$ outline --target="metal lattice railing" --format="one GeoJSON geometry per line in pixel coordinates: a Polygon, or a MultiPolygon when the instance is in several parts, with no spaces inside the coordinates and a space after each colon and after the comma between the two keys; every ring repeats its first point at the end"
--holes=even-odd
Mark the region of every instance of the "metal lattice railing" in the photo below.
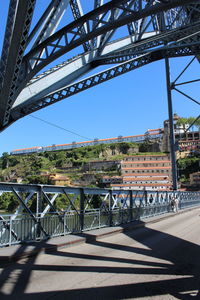
{"type": "Polygon", "coordinates": [[[0,198],[6,193],[14,196],[20,204],[12,215],[0,214],[0,247],[17,244],[24,242],[35,241],[68,234],[73,233],[78,233],[89,230],[128,223],[155,216],[172,212],[173,209],[171,203],[172,199],[177,199],[179,209],[183,209],[200,205],[200,192],[162,191],[145,191],[97,189],[81,188],[72,188],[51,186],[33,185],[8,184],[2,183],[0,186],[0,198]],[[56,209],[56,203],[57,199],[65,204],[65,209],[59,210],[56,209]]]}

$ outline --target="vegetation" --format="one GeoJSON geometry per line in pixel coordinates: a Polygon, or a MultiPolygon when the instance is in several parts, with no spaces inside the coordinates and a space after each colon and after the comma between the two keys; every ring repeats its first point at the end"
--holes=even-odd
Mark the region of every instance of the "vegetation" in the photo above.
{"type": "MultiPolygon", "coordinates": [[[[101,186],[101,182],[102,176],[106,175],[115,176],[120,174],[117,164],[102,168],[98,171],[89,167],[89,171],[86,172],[84,168],[91,162],[100,160],[119,161],[130,155],[142,155],[147,154],[152,155],[156,152],[146,152],[150,149],[148,142],[138,144],[134,143],[99,144],[86,147],[60,151],[29,154],[29,155],[14,156],[4,153],[0,159],[0,180],[12,182],[21,177],[22,183],[41,184],[50,184],[48,176],[43,176],[46,174],[58,173],[69,178],[75,186],[78,182],[81,186],[85,184],[89,187],[101,186]],[[87,175],[92,177],[89,184],[87,181],[87,175]]],[[[178,166],[179,174],[182,182],[188,181],[190,173],[195,172],[199,170],[199,158],[194,156],[189,158],[179,159],[178,166]]],[[[8,193],[3,193],[0,197],[0,210],[6,212],[12,213],[19,204],[19,202],[15,195],[8,193]]],[[[66,201],[68,201],[64,195],[59,195],[56,199],[54,206],[55,209],[66,209],[66,201]]],[[[33,197],[29,204],[33,212],[36,208],[36,198],[33,197]]],[[[99,201],[98,197],[94,197],[92,204],[94,208],[98,206],[99,201]]],[[[79,203],[79,198],[74,205],[78,207],[79,203]]],[[[160,152],[159,154],[165,154],[160,152]]]]}
{"type": "Polygon", "coordinates": [[[195,157],[192,157],[182,158],[177,161],[177,166],[179,174],[180,179],[181,182],[185,182],[189,181],[189,175],[192,173],[199,171],[200,167],[200,161],[199,157],[193,156],[195,157]]]}
{"type": "Polygon", "coordinates": [[[200,130],[200,118],[190,117],[186,118],[181,118],[177,120],[177,125],[184,125],[189,124],[189,126],[193,124],[195,126],[200,130]]]}

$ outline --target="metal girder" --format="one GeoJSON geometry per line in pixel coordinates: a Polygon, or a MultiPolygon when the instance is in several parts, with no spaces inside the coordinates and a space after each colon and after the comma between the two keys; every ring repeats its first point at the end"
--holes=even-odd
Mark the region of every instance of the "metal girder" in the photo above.
{"type": "Polygon", "coordinates": [[[163,213],[168,213],[170,206],[170,200],[174,197],[179,200],[180,208],[199,206],[200,202],[200,192],[167,191],[135,190],[116,190],[92,188],[71,188],[60,186],[36,185],[28,185],[8,183],[0,183],[0,193],[8,192],[14,194],[27,211],[26,215],[20,214],[15,220],[12,216],[0,216],[0,247],[27,242],[42,240],[52,237],[69,234],[74,232],[79,233],[85,230],[94,229],[109,226],[118,225],[137,220],[141,218],[148,217],[163,213]],[[45,197],[48,204],[51,207],[58,193],[59,194],[77,197],[76,209],[70,212],[66,212],[61,210],[50,215],[42,212],[39,217],[36,210],[30,211],[28,207],[30,203],[25,204],[27,193],[36,193],[40,192],[45,197]],[[98,206],[94,209],[93,205],[88,211],[87,206],[91,204],[91,199],[98,194],[98,206]]]}
{"type": "MultiPolygon", "coordinates": [[[[98,48],[98,54],[100,55],[105,47],[105,46],[109,41],[112,37],[115,32],[115,29],[112,30],[107,32],[101,35],[100,38],[98,48]]],[[[111,18],[116,19],[118,18],[120,13],[119,9],[116,9],[114,12],[114,16],[111,18]]],[[[111,17],[111,13],[110,13],[107,20],[110,20],[111,17]]]]}
{"type": "MultiPolygon", "coordinates": [[[[54,34],[28,53],[24,58],[23,67],[23,73],[21,79],[21,83],[23,87],[29,80],[45,66],[65,53],[91,39],[99,35],[103,34],[116,28],[124,25],[131,21],[137,21],[137,20],[160,12],[180,5],[180,0],[171,1],[164,4],[157,3],[146,9],[145,8],[138,12],[132,10],[128,10],[123,5],[124,0],[116,0],[108,3],[85,15],[74,22],[66,26],[62,29],[54,34]],[[89,24],[94,22],[100,14],[98,25],[95,29],[89,24]],[[86,25],[88,29],[88,34],[83,35],[80,29],[86,25]],[[115,18],[115,13],[116,9],[120,9],[121,14],[115,18]],[[106,15],[110,13],[110,17],[107,21],[106,15]],[[34,68],[31,67],[34,62],[34,68]]],[[[182,0],[182,5],[187,4],[193,0],[182,0]]]]}
{"type": "Polygon", "coordinates": [[[40,230],[45,234],[46,237],[47,235],[47,234],[43,227],[41,226],[40,222],[32,212],[27,205],[20,196],[18,192],[16,191],[14,187],[12,187],[13,193],[17,198],[21,204],[27,212],[28,214],[33,220],[35,224],[38,228],[40,230]]]}
{"type": "Polygon", "coordinates": [[[15,16],[17,8],[17,3],[19,3],[15,0],[11,0],[10,3],[7,20],[6,30],[4,38],[4,41],[2,49],[2,53],[0,63],[0,89],[2,89],[3,79],[5,75],[6,66],[8,58],[8,55],[11,44],[12,34],[15,20],[15,16]]]}
{"type": "Polygon", "coordinates": [[[34,27],[29,36],[27,41],[27,45],[34,39],[35,39],[34,43],[32,47],[33,48],[40,43],[53,34],[55,31],[66,9],[68,5],[70,0],[52,0],[49,5],[45,11],[42,16],[34,27]]]}
{"type": "MultiPolygon", "coordinates": [[[[181,31],[184,24],[192,25],[193,21],[198,20],[200,13],[199,7],[200,1],[184,0],[147,1],[145,0],[112,0],[103,5],[103,0],[93,0],[94,6],[93,10],[83,15],[81,3],[84,0],[71,0],[70,3],[75,21],[67,25],[57,32],[53,34],[67,6],[69,0],[53,0],[48,7],[34,28],[30,36],[24,39],[25,45],[23,49],[22,56],[26,45],[27,38],[29,43],[38,34],[34,44],[32,50],[26,54],[22,60],[18,60],[17,73],[15,73],[14,64],[10,73],[10,78],[2,90],[3,101],[0,102],[0,108],[3,108],[0,115],[0,128],[3,129],[14,121],[22,116],[22,111],[18,109],[17,101],[14,103],[21,91],[32,78],[36,74],[53,61],[73,49],[83,44],[84,50],[90,52],[90,65],[85,64],[84,67],[89,70],[99,64],[107,64],[109,59],[116,59],[115,63],[119,62],[117,56],[121,55],[120,53],[116,53],[106,57],[103,54],[106,46],[113,47],[108,42],[113,35],[116,29],[124,25],[127,25],[131,34],[130,26],[134,27],[134,36],[131,42],[137,41],[137,45],[142,47],[136,55],[143,54],[141,38],[145,43],[144,49],[148,50],[148,41],[144,41],[144,36],[151,28],[155,30],[155,34],[159,34],[162,28],[161,23],[164,22],[166,31],[167,32],[174,28],[181,31]],[[9,85],[12,81],[12,89],[9,89],[9,85]],[[16,75],[14,81],[11,77],[16,75]]],[[[16,7],[16,12],[22,14],[24,19],[20,22],[19,18],[14,21],[10,22],[11,26],[17,26],[18,32],[20,32],[19,22],[22,26],[27,19],[23,13],[27,8],[16,7]]],[[[179,50],[179,55],[188,55],[189,51],[189,43],[187,40],[185,49],[181,46],[179,50]]],[[[127,54],[121,54],[124,56],[123,60],[133,58],[133,53],[129,54],[129,58],[125,58],[127,54]]],[[[18,2],[34,3],[37,0],[19,1],[18,2]]],[[[10,41],[10,49],[14,52],[14,46],[10,41]]],[[[6,59],[6,68],[10,67],[10,62],[6,59]]],[[[197,46],[195,41],[194,48],[196,52],[197,46]]],[[[38,97],[34,105],[38,105],[38,97]]],[[[160,45],[163,45],[163,40],[160,40],[160,45]]],[[[25,110],[29,107],[27,102],[25,110]]],[[[41,95],[44,100],[46,95],[41,95]]],[[[13,3],[18,0],[10,0],[13,3]]],[[[174,53],[178,54],[178,48],[174,53]]],[[[137,50],[132,48],[131,52],[137,50]]],[[[15,59],[19,58],[16,54],[15,59]]],[[[29,21],[31,19],[29,13],[29,21]]],[[[84,73],[80,72],[80,76],[84,73]]]]}
{"type": "MultiPolygon", "coordinates": [[[[54,214],[58,216],[58,219],[61,224],[65,225],[64,222],[63,217],[55,208],[54,204],[53,204],[55,200],[56,197],[53,196],[51,200],[49,198],[46,193],[43,192],[43,196],[47,202],[48,204],[48,208],[51,208],[53,210],[54,214]]],[[[45,215],[43,214],[40,216],[42,217],[45,215]]]]}
{"type": "MultiPolygon", "coordinates": [[[[83,13],[80,2],[79,0],[70,0],[70,4],[75,21],[76,20],[82,17],[83,15],[83,13]]],[[[83,47],[85,51],[90,51],[91,49],[90,42],[88,41],[83,43],[83,47]]],[[[87,34],[87,27],[85,26],[81,26],[80,31],[81,32],[83,36],[87,34]]]]}
{"type": "Polygon", "coordinates": [[[195,45],[193,45],[193,49],[191,49],[191,44],[187,45],[161,48],[161,49],[153,51],[132,59],[120,64],[116,67],[111,68],[80,81],[74,84],[70,85],[65,88],[55,92],[45,97],[39,101],[23,107],[23,104],[13,110],[13,119],[22,117],[25,115],[29,114],[42,108],[62,100],[75,94],[104,82],[135,69],[143,66],[152,62],[162,59],[166,57],[177,57],[189,55],[194,55],[195,51],[200,52],[200,42],[195,45]]]}
{"type": "Polygon", "coordinates": [[[8,20],[5,37],[2,61],[3,61],[4,69],[1,88],[0,97],[0,124],[5,124],[9,121],[10,110],[15,99],[14,96],[20,71],[20,68],[25,48],[32,16],[34,10],[35,0],[15,0],[17,1],[12,1],[9,9],[9,13],[10,19],[8,20]],[[4,55],[6,43],[8,46],[6,58],[4,55]]]}
{"type": "MultiPolygon", "coordinates": [[[[96,37],[95,36],[92,40],[93,48],[94,48],[98,47],[100,38],[102,37],[100,36],[96,37]]],[[[96,9],[102,5],[103,5],[103,0],[94,0],[94,10],[96,9]]],[[[93,24],[93,29],[97,28],[99,23],[99,18],[102,16],[98,16],[94,19],[93,24]]]]}
{"type": "MultiPolygon", "coordinates": [[[[193,41],[197,42],[200,37],[196,33],[199,29],[200,23],[195,23],[194,25],[182,27],[181,31],[179,30],[171,30],[166,33],[155,35],[153,33],[149,34],[145,33],[143,36],[144,40],[136,44],[132,43],[132,37],[127,37],[121,40],[106,44],[102,56],[96,59],[98,64],[120,63],[135,57],[140,53],[143,53],[149,49],[177,41],[176,44],[186,42],[190,42],[192,47],[193,41]],[[125,50],[118,51],[122,48],[125,48],[125,50]]],[[[37,100],[54,91],[66,86],[93,68],[91,62],[94,60],[95,54],[89,52],[60,65],[46,72],[33,80],[31,82],[22,92],[17,99],[13,107],[14,108],[22,103],[26,105],[31,102],[37,101],[37,100]]]]}
{"type": "MultiPolygon", "coordinates": [[[[160,46],[168,44],[171,45],[179,45],[183,46],[184,44],[191,45],[191,48],[194,43],[199,43],[200,39],[200,34],[199,30],[200,26],[200,21],[190,26],[185,26],[180,29],[182,30],[173,30],[151,37],[136,44],[131,44],[130,47],[126,47],[124,50],[117,51],[113,51],[110,56],[109,54],[103,55],[99,58],[95,59],[98,64],[107,64],[120,63],[124,61],[128,60],[142,53],[149,51],[149,49],[153,49],[160,46]]],[[[169,47],[171,46],[166,46],[169,47]]],[[[192,56],[192,51],[191,54],[192,56]]]]}
{"type": "MultiPolygon", "coordinates": [[[[50,93],[63,87],[65,87],[84,75],[88,72],[93,69],[92,62],[95,59],[96,55],[95,51],[92,51],[79,55],[73,59],[68,61],[53,68],[33,79],[22,91],[16,100],[13,106],[13,109],[21,103],[25,104],[36,101],[50,93]]],[[[111,54],[114,51],[130,46],[132,43],[132,37],[128,36],[124,38],[108,44],[105,47],[102,54],[107,55],[111,54]]],[[[147,38],[155,33],[147,33],[143,36],[147,38]]]]}

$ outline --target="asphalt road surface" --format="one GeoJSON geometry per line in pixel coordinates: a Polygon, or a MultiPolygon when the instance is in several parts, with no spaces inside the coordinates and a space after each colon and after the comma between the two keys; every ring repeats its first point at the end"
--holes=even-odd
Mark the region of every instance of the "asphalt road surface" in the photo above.
{"type": "Polygon", "coordinates": [[[52,253],[39,255],[29,258],[25,258],[17,262],[1,266],[0,273],[0,299],[27,299],[31,300],[50,299],[54,300],[67,299],[153,299],[200,299],[200,209],[198,208],[174,216],[156,223],[148,224],[143,228],[116,234],[90,244],[83,244],[64,249],[59,249],[52,253]]]}

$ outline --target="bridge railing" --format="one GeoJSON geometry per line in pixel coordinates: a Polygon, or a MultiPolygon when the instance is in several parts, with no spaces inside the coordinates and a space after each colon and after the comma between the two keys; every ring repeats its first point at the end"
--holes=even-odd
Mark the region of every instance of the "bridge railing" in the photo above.
{"type": "Polygon", "coordinates": [[[158,215],[172,212],[172,208],[171,203],[172,199],[178,199],[179,210],[200,205],[200,192],[164,191],[119,190],[102,189],[92,188],[73,188],[57,186],[30,185],[10,184],[1,183],[0,186],[0,201],[5,193],[15,197],[15,202],[19,204],[14,213],[9,215],[1,212],[0,219],[0,247],[10,245],[26,242],[41,240],[53,237],[74,233],[79,233],[88,230],[123,224],[158,215]],[[57,201],[65,208],[61,210],[56,209],[57,205],[57,201]]]}

